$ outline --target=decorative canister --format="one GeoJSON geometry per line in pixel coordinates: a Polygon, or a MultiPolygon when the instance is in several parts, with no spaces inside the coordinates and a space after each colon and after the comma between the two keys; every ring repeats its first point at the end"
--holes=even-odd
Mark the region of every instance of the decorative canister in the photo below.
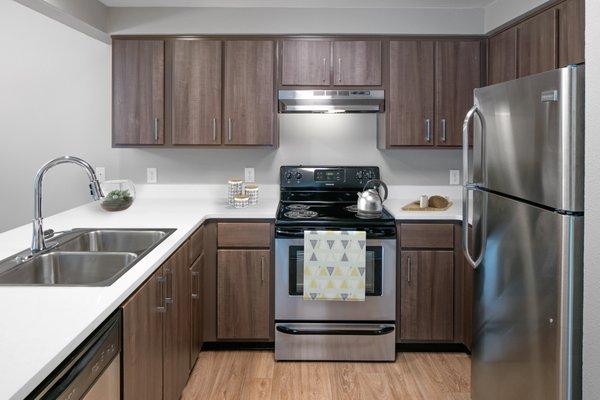
{"type": "Polygon", "coordinates": [[[245,187],[245,195],[249,197],[249,205],[257,205],[258,203],[259,193],[258,186],[255,184],[247,184],[245,187]]]}
{"type": "Polygon", "coordinates": [[[244,195],[238,195],[234,197],[234,207],[237,208],[243,208],[248,207],[249,203],[249,199],[248,196],[244,195]]]}
{"type": "Polygon", "coordinates": [[[129,208],[133,203],[135,196],[135,188],[133,182],[129,180],[109,180],[101,183],[100,185],[104,195],[100,203],[102,208],[107,211],[120,211],[129,208]]]}
{"type": "Polygon", "coordinates": [[[228,203],[230,206],[234,206],[234,200],[235,196],[240,195],[242,194],[243,188],[243,181],[240,179],[236,178],[232,178],[228,180],[228,203]]]}

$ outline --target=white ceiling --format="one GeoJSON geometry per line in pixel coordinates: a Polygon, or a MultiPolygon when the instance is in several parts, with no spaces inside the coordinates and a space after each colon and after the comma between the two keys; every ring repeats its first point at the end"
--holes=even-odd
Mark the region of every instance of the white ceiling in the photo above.
{"type": "Polygon", "coordinates": [[[498,0],[99,0],[109,7],[241,7],[248,7],[252,8],[259,7],[307,8],[450,8],[482,8],[498,0]]]}

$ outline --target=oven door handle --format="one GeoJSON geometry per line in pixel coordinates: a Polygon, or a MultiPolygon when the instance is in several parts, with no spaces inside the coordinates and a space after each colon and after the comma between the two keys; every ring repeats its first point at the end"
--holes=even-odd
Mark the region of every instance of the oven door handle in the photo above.
{"type": "Polygon", "coordinates": [[[278,325],[275,330],[285,334],[298,335],[355,335],[376,336],[388,334],[396,329],[392,326],[385,326],[378,329],[355,329],[351,330],[335,329],[299,329],[287,327],[288,326],[278,325]]]}

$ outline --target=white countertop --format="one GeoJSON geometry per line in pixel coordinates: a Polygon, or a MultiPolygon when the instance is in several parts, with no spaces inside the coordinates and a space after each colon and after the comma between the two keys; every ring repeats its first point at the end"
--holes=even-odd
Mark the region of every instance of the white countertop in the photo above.
{"type": "MultiPolygon", "coordinates": [[[[142,185],[137,188],[138,197],[130,209],[115,213],[104,212],[97,203],[90,203],[44,219],[44,227],[57,231],[78,228],[177,228],[172,234],[109,287],[48,287],[0,286],[0,399],[23,399],[71,353],[78,345],[134,292],[204,220],[218,218],[275,219],[278,202],[278,186],[262,184],[259,205],[244,209],[235,209],[228,207],[224,198],[226,191],[225,186],[207,185],[142,185]]],[[[442,212],[405,212],[400,209],[420,194],[440,194],[457,198],[457,187],[398,187],[390,187],[390,197],[384,204],[396,219],[435,220],[461,220],[460,200],[453,200],[454,204],[449,210],[442,212]]],[[[30,224],[0,234],[0,260],[28,248],[31,236],[30,224]]]]}

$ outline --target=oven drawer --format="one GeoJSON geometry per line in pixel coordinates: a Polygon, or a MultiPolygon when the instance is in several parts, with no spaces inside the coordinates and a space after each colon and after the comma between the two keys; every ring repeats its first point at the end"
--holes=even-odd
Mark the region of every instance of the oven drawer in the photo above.
{"type": "Polygon", "coordinates": [[[394,324],[328,323],[276,323],[275,356],[276,360],[308,360],[349,361],[395,361],[395,339],[396,333],[394,324]]]}
{"type": "Polygon", "coordinates": [[[217,226],[217,239],[218,247],[223,248],[271,248],[271,224],[267,222],[263,223],[259,222],[241,223],[225,222],[220,222],[217,226]]]}

